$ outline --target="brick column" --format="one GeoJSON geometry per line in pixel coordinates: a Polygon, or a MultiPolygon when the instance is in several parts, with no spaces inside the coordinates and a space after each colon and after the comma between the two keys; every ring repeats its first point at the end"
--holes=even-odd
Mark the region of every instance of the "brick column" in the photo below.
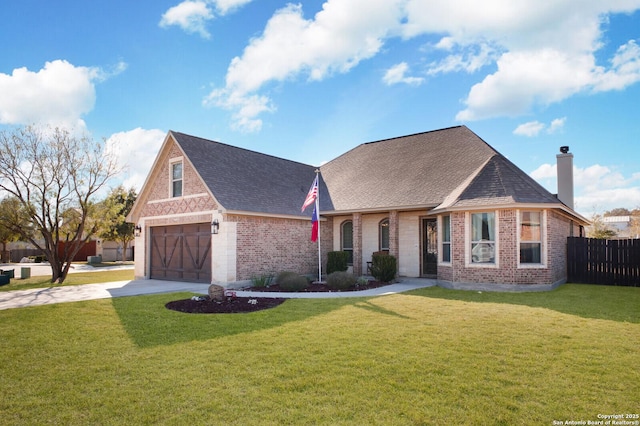
{"type": "Polygon", "coordinates": [[[359,276],[363,274],[362,267],[363,258],[362,255],[362,217],[361,213],[354,213],[352,218],[353,228],[353,271],[354,275],[359,276]]]}
{"type": "Polygon", "coordinates": [[[393,256],[397,259],[399,258],[399,215],[398,211],[391,211],[389,215],[389,254],[393,256]]]}

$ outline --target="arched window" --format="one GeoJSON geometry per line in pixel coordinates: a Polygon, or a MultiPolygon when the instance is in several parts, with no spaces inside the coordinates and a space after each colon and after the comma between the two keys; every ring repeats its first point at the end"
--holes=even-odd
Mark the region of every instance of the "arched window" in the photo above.
{"type": "Polygon", "coordinates": [[[389,220],[390,219],[386,218],[379,222],[379,251],[389,251],[389,220]]]}
{"type": "Polygon", "coordinates": [[[351,264],[353,263],[353,222],[350,220],[344,221],[341,225],[341,250],[349,253],[348,263],[351,264]]]}

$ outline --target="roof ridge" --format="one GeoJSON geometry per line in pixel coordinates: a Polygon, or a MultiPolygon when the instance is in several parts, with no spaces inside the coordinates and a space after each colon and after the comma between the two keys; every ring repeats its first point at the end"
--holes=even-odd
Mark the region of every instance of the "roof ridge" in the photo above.
{"type": "Polygon", "coordinates": [[[440,205],[434,209],[440,209],[449,207],[453,205],[458,202],[461,196],[471,185],[485,168],[493,159],[498,153],[489,158],[474,171],[452,191],[448,194],[440,205]]]}
{"type": "Polygon", "coordinates": [[[406,138],[421,135],[449,130],[457,128],[466,128],[466,125],[458,125],[456,126],[452,126],[444,128],[414,133],[406,135],[387,138],[374,141],[365,142],[358,145],[358,146],[363,145],[373,144],[392,140],[406,138]]]}

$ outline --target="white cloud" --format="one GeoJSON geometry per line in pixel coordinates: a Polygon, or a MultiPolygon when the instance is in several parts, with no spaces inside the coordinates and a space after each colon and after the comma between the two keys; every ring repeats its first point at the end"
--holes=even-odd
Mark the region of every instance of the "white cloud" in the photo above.
{"type": "Polygon", "coordinates": [[[594,55],[580,54],[570,54],[554,49],[547,48],[534,51],[507,52],[497,61],[498,71],[472,87],[465,102],[468,107],[457,115],[457,120],[475,120],[499,116],[517,116],[528,112],[535,105],[545,106],[563,100],[589,87],[593,80],[594,55]]]}
{"type": "Polygon", "coordinates": [[[563,129],[566,122],[567,117],[563,117],[561,118],[557,118],[553,120],[551,122],[547,131],[548,134],[554,134],[562,130],[563,129]]]}
{"type": "Polygon", "coordinates": [[[210,38],[210,34],[206,28],[206,22],[214,18],[213,12],[211,11],[206,2],[197,0],[196,1],[186,0],[181,3],[168,9],[163,15],[159,24],[163,28],[175,25],[178,26],[188,33],[197,34],[206,39],[210,38]]]}
{"type": "MultiPolygon", "coordinates": [[[[586,0],[577,7],[574,0],[560,0],[542,3],[536,0],[522,0],[515,2],[492,0],[480,2],[472,0],[325,0],[321,10],[311,19],[304,18],[301,5],[290,4],[274,13],[261,34],[251,40],[241,55],[233,59],[228,67],[224,87],[215,90],[214,98],[223,93],[233,97],[251,96],[268,89],[267,84],[304,77],[316,82],[336,73],[346,73],[363,61],[378,55],[390,38],[409,39],[424,35],[439,35],[439,40],[423,59],[428,65],[427,74],[432,76],[455,72],[475,73],[491,65],[493,70],[471,88],[463,102],[465,106],[455,117],[459,120],[476,120],[499,116],[520,116],[537,107],[543,108],[577,94],[624,88],[640,80],[640,49],[634,40],[622,45],[606,66],[597,63],[595,54],[603,47],[603,25],[609,14],[631,12],[640,8],[640,0],[586,0]]],[[[387,84],[404,77],[401,67],[392,70],[383,81],[387,84]]],[[[233,120],[253,122],[259,118],[235,112],[233,120]]],[[[222,2],[218,1],[216,8],[224,8],[222,2]]],[[[559,127],[549,127],[551,132],[559,127]]],[[[229,102],[219,101],[228,106],[229,102]]]]}
{"type": "Polygon", "coordinates": [[[409,67],[406,62],[402,62],[393,66],[387,70],[383,78],[384,84],[390,85],[402,83],[410,85],[419,85],[424,82],[424,78],[416,77],[409,77],[405,75],[409,71],[409,67]]]}
{"type": "Polygon", "coordinates": [[[442,60],[431,63],[427,73],[429,75],[434,75],[455,72],[462,72],[473,73],[477,71],[481,68],[494,62],[498,56],[496,49],[486,43],[481,43],[476,46],[468,46],[458,47],[451,37],[442,38],[436,45],[437,48],[449,51],[459,47],[460,52],[449,55],[442,60]]]}
{"type": "Polygon", "coordinates": [[[253,0],[213,0],[212,2],[215,6],[220,15],[225,15],[230,12],[235,10],[251,2],[253,0]]]}
{"type": "Polygon", "coordinates": [[[137,128],[132,130],[113,134],[106,140],[106,149],[115,153],[119,166],[123,168],[123,180],[122,184],[127,188],[133,187],[139,192],[142,187],[165,137],[167,132],[156,129],[147,130],[141,128],[137,128]]]}
{"type": "Polygon", "coordinates": [[[546,133],[551,134],[557,133],[562,130],[566,121],[566,117],[553,119],[549,125],[549,126],[536,120],[536,121],[527,122],[520,125],[512,132],[516,135],[529,137],[533,137],[537,136],[546,128],[546,133]]]}
{"type": "Polygon", "coordinates": [[[596,81],[593,88],[596,92],[612,90],[621,90],[630,85],[640,81],[640,48],[634,40],[632,40],[620,47],[610,62],[611,66],[610,70],[596,76],[596,81]]]}
{"type": "MultiPolygon", "coordinates": [[[[362,61],[378,53],[391,29],[397,26],[400,13],[400,0],[329,0],[323,4],[323,9],[310,20],[305,19],[300,5],[289,5],[277,11],[268,22],[261,36],[252,39],[241,56],[233,59],[227,70],[225,89],[215,89],[205,100],[205,104],[211,104],[211,99],[216,99],[214,103],[227,108],[236,104],[243,106],[242,98],[255,96],[251,92],[259,91],[270,81],[284,81],[305,73],[309,80],[317,81],[335,73],[345,73],[362,61]],[[221,99],[224,95],[231,100],[221,99]]],[[[258,126],[245,127],[244,123],[255,124],[257,113],[274,110],[264,106],[272,103],[269,98],[259,96],[261,108],[246,108],[234,114],[234,125],[246,131],[255,130],[258,126]]]]}
{"type": "Polygon", "coordinates": [[[209,39],[211,35],[207,29],[207,22],[216,18],[212,6],[221,17],[251,2],[253,0],[185,0],[177,5],[170,8],[163,14],[159,26],[165,28],[171,26],[178,26],[184,31],[191,34],[198,34],[205,39],[209,39]]]}
{"type": "Polygon", "coordinates": [[[546,127],[543,123],[536,121],[531,122],[523,123],[516,128],[513,133],[517,135],[531,137],[536,136],[546,127]]]}
{"type": "Polygon", "coordinates": [[[122,62],[116,65],[112,71],[106,71],[96,67],[75,66],[64,60],[56,60],[51,62],[46,62],[43,68],[35,72],[24,67],[13,70],[12,74],[0,74],[0,123],[7,124],[28,124],[35,123],[81,129],[85,129],[85,124],[81,117],[92,110],[96,101],[95,88],[95,83],[100,82],[120,73],[126,69],[126,64],[122,62]]]}
{"type": "MultiPolygon", "coordinates": [[[[640,173],[635,173],[629,178],[624,177],[621,173],[606,166],[597,164],[584,168],[574,167],[574,179],[575,209],[587,217],[597,210],[604,211],[619,207],[632,209],[640,206],[640,173]]],[[[555,164],[543,164],[529,175],[553,193],[557,192],[557,176],[555,164]]]]}

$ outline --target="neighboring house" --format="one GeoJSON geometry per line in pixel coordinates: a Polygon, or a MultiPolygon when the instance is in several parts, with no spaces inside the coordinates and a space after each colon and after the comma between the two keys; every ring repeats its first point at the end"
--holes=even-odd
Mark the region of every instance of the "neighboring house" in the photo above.
{"type": "MultiPolygon", "coordinates": [[[[410,277],[431,277],[457,283],[555,284],[566,280],[566,237],[582,235],[588,221],[573,210],[572,155],[565,149],[558,156],[560,196],[554,196],[467,128],[461,126],[363,144],[320,167],[320,236],[324,266],[328,250],[350,251],[354,274],[365,274],[374,252],[384,251],[398,258],[398,274],[410,277]]],[[[299,211],[315,175],[315,167],[179,133],[169,131],[128,219],[139,227],[136,239],[136,277],[224,283],[248,280],[254,276],[288,270],[304,273],[317,273],[317,244],[310,241],[310,206],[304,214],[299,211]]]]}
{"type": "Polygon", "coordinates": [[[620,239],[621,238],[640,238],[640,236],[636,235],[635,232],[632,236],[632,229],[631,225],[633,217],[629,215],[623,216],[606,216],[602,217],[602,221],[606,226],[610,228],[616,232],[616,236],[614,238],[620,239]]]}
{"type": "Polygon", "coordinates": [[[126,252],[123,249],[122,243],[103,239],[104,240],[97,240],[97,248],[96,255],[101,256],[103,261],[107,262],[122,261],[128,261],[132,260],[135,248],[132,241],[128,246],[126,252]]]}

